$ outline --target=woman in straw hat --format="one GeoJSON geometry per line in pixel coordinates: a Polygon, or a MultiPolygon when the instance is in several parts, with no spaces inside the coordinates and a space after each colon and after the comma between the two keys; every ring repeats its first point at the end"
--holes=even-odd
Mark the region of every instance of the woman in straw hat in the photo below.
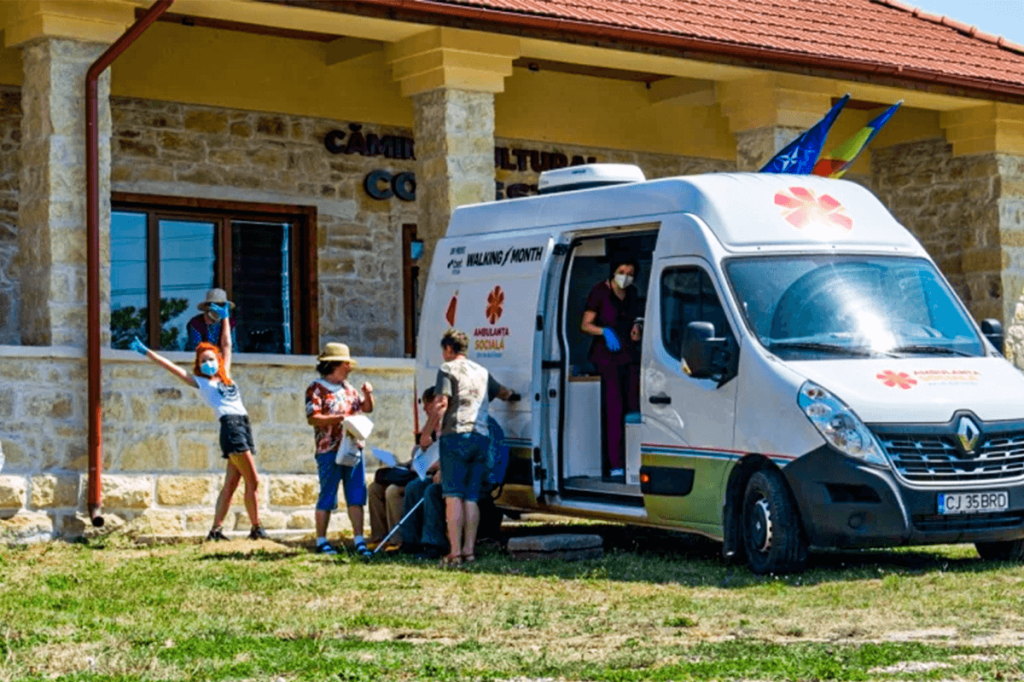
{"type": "MultiPolygon", "coordinates": [[[[213,525],[207,536],[207,541],[220,541],[229,539],[223,534],[223,522],[229,510],[234,493],[240,481],[245,480],[244,504],[251,524],[250,539],[266,539],[267,535],[259,520],[257,494],[258,480],[254,459],[255,448],[249,418],[236,386],[230,377],[232,343],[228,324],[221,324],[220,346],[201,341],[196,349],[192,374],[143,345],[136,336],[130,348],[157,363],[186,384],[199,390],[201,396],[214,411],[220,422],[220,445],[227,464],[225,482],[217,500],[213,525]]],[[[230,310],[227,305],[210,304],[225,323],[229,322],[230,310]]]]}
{"type": "Polygon", "coordinates": [[[356,363],[351,357],[347,344],[331,342],[326,344],[318,357],[317,371],[320,376],[307,387],[305,398],[307,421],[314,429],[320,488],[315,515],[317,536],[316,552],[335,556],[338,552],[327,540],[327,529],[332,511],[337,507],[338,486],[342,484],[349,517],[353,528],[355,550],[363,557],[372,556],[363,536],[363,507],[368,499],[363,459],[353,466],[344,466],[335,462],[343,437],[342,423],[347,417],[372,412],[374,406],[373,387],[366,381],[361,388],[362,396],[348,381],[348,376],[356,363]]]}
{"type": "MultiPolygon", "coordinates": [[[[186,325],[186,351],[195,350],[200,343],[219,344],[221,336],[222,317],[219,311],[225,307],[229,313],[235,306],[234,302],[228,301],[226,292],[218,287],[208,290],[205,300],[196,306],[202,312],[189,320],[186,325]]],[[[234,329],[236,320],[232,317],[228,323],[231,329],[231,341],[235,341],[234,329]]],[[[227,320],[230,315],[225,315],[222,319],[227,320]]]]}

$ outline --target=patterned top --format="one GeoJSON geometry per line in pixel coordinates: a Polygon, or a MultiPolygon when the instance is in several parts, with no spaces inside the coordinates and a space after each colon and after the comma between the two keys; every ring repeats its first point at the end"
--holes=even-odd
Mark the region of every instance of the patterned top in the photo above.
{"type": "Polygon", "coordinates": [[[442,364],[438,372],[435,388],[437,395],[449,397],[448,407],[442,420],[441,435],[476,432],[486,436],[489,435],[488,420],[488,404],[500,391],[502,387],[489,373],[484,367],[463,357],[459,357],[453,361],[442,364]]]}
{"type": "MultiPolygon", "coordinates": [[[[321,378],[312,382],[306,390],[305,404],[307,417],[315,415],[342,415],[346,417],[357,415],[362,412],[362,401],[356,389],[346,381],[339,385],[321,378]]],[[[340,423],[314,427],[315,444],[317,453],[335,452],[339,449],[344,433],[340,423]]]]}

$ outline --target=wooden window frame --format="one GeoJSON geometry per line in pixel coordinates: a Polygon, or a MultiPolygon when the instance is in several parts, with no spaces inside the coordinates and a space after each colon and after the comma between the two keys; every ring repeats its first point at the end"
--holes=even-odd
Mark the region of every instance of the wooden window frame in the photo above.
{"type": "Polygon", "coordinates": [[[291,238],[291,304],[292,354],[316,354],[319,342],[317,207],[251,202],[242,202],[119,192],[111,192],[111,210],[144,213],[147,218],[147,302],[150,312],[147,330],[151,347],[159,349],[160,330],[159,311],[160,286],[159,267],[159,219],[215,221],[221,225],[215,239],[215,256],[216,260],[215,285],[224,289],[232,298],[231,265],[231,221],[277,221],[287,219],[292,223],[291,238]]]}

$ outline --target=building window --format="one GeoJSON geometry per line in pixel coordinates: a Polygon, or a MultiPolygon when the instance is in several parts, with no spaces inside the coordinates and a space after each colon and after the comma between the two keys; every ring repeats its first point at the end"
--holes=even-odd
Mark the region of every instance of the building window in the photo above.
{"type": "Polygon", "coordinates": [[[235,305],[235,347],[238,352],[314,354],[317,345],[316,218],[315,208],[215,201],[114,193],[112,197],[111,238],[111,346],[126,349],[135,335],[155,349],[186,350],[188,338],[186,327],[211,288],[223,288],[235,305]]]}

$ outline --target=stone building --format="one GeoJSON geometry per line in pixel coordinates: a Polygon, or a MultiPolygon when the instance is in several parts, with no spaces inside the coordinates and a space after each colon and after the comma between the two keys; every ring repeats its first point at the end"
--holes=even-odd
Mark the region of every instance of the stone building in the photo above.
{"type": "Polygon", "coordinates": [[[906,104],[847,176],[873,189],[905,225],[917,234],[977,318],[998,318],[1010,327],[1009,354],[1022,364],[1024,259],[1024,47],[892,0],[714,0],[702,3],[481,0],[177,0],[99,79],[100,300],[102,446],[89,446],[85,80],[87,68],[151,6],[150,0],[14,0],[0,4],[0,449],[0,513],[7,531],[31,535],[78,534],[85,525],[90,454],[101,453],[103,513],[154,534],[200,533],[208,527],[222,467],[208,410],[158,369],[124,349],[135,334],[186,364],[183,326],[209,287],[220,286],[239,304],[238,379],[255,424],[267,526],[273,531],[310,529],[316,481],[301,399],[321,343],[344,340],[362,360],[357,375],[378,387],[377,446],[401,454],[411,445],[416,307],[434,245],[455,205],[530,195],[543,169],[590,161],[636,163],[650,177],[757,168],[847,92],[854,98],[832,132],[830,143],[843,140],[897,99],[906,104]]]}

